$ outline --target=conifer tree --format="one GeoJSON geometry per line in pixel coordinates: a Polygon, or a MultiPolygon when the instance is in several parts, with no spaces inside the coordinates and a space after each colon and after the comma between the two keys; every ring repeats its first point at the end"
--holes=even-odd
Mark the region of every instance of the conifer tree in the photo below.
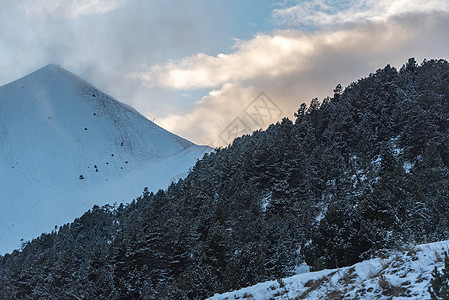
{"type": "Polygon", "coordinates": [[[432,274],[431,284],[428,289],[431,296],[431,299],[436,300],[442,300],[449,299],[449,258],[447,252],[445,252],[444,267],[440,273],[436,266],[432,274]]]}

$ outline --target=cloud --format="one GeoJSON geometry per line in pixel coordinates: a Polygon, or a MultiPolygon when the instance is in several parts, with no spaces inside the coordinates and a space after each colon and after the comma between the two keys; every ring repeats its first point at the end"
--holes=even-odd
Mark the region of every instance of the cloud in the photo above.
{"type": "Polygon", "coordinates": [[[133,74],[148,84],[179,90],[210,88],[214,89],[198,102],[186,113],[175,114],[159,120],[159,123],[167,129],[199,143],[208,143],[213,140],[215,146],[227,144],[221,134],[237,119],[242,121],[250,131],[266,127],[269,123],[260,126],[251,121],[245,112],[245,107],[261,92],[265,92],[284,113],[276,119],[280,120],[282,116],[292,117],[302,101],[308,103],[314,96],[320,99],[332,94],[333,88],[340,83],[345,86],[351,82],[389,64],[399,67],[410,57],[415,57],[418,61],[427,58],[447,58],[449,51],[449,42],[446,37],[449,26],[449,12],[431,12],[429,13],[413,13],[392,17],[385,21],[365,21],[349,28],[343,28],[333,31],[321,31],[309,33],[298,30],[287,30],[277,31],[270,34],[260,34],[247,41],[238,41],[231,53],[212,56],[202,53],[177,61],[168,61],[165,65],[155,66],[147,73],[133,74]]]}
{"type": "Polygon", "coordinates": [[[151,86],[157,85],[177,89],[191,89],[215,87],[227,83],[244,81],[259,76],[275,77],[282,73],[293,71],[299,64],[304,63],[301,59],[310,55],[317,41],[306,34],[290,34],[285,32],[275,35],[259,34],[249,41],[239,42],[234,46],[234,52],[230,54],[219,54],[215,56],[211,56],[201,53],[184,59],[179,62],[169,61],[166,65],[152,67],[149,71],[131,74],[135,78],[139,78],[151,86]]]}
{"type": "Polygon", "coordinates": [[[183,1],[175,0],[153,1],[113,0],[109,1],[63,0],[26,0],[22,1],[2,0],[0,15],[0,79],[0,86],[29,73],[49,63],[58,64],[85,79],[99,88],[133,107],[152,118],[156,118],[184,107],[187,99],[178,95],[181,93],[156,88],[150,89],[139,81],[129,77],[128,74],[142,69],[140,65],[153,65],[164,61],[169,57],[181,57],[202,51],[216,51],[223,48],[223,27],[217,26],[223,22],[222,10],[208,0],[183,1]]]}
{"type": "MultiPolygon", "coordinates": [[[[279,110],[268,117],[266,108],[262,113],[265,117],[262,121],[253,119],[251,115],[254,106],[261,106],[261,99],[257,97],[259,91],[254,87],[245,87],[237,83],[226,83],[219,89],[211,91],[193,106],[190,112],[178,115],[174,114],[159,120],[158,124],[165,128],[170,128],[171,131],[176,132],[200,144],[207,144],[213,146],[222,146],[231,143],[234,138],[243,134],[249,134],[254,130],[260,127],[265,127],[277,119],[279,110]]],[[[269,103],[270,107],[274,106],[269,103]]]]}
{"type": "MultiPolygon", "coordinates": [[[[380,51],[386,47],[394,47],[405,41],[414,39],[423,32],[422,28],[413,28],[413,24],[408,23],[411,17],[417,16],[423,22],[422,27],[429,28],[429,19],[422,14],[409,14],[402,18],[393,17],[386,21],[366,21],[361,23],[355,28],[309,33],[299,30],[289,30],[279,31],[272,34],[259,34],[247,41],[237,41],[231,53],[213,56],[200,53],[178,61],[168,60],[166,64],[153,66],[146,71],[131,74],[132,77],[143,81],[149,86],[157,86],[185,90],[203,88],[214,88],[226,83],[236,83],[262,77],[267,78],[275,78],[290,73],[295,73],[300,69],[309,69],[314,67],[310,65],[310,57],[314,57],[324,49],[360,47],[365,48],[364,45],[371,45],[367,52],[380,51]],[[376,34],[376,40],[371,39],[376,34]]],[[[442,12],[433,14],[424,14],[430,17],[434,15],[441,16],[442,12]]]]}
{"type": "Polygon", "coordinates": [[[0,80],[2,85],[49,63],[55,63],[79,75],[99,88],[132,106],[167,129],[199,143],[225,144],[222,133],[234,122],[251,130],[266,127],[268,123],[259,126],[249,116],[244,110],[261,92],[265,92],[287,117],[291,117],[301,102],[308,102],[314,97],[322,98],[332,93],[332,89],[339,83],[345,85],[389,63],[399,68],[412,55],[419,61],[425,58],[447,58],[449,51],[449,17],[447,0],[371,1],[365,0],[359,4],[352,0],[339,1],[339,7],[326,0],[309,2],[309,8],[296,1],[290,8],[282,6],[271,15],[283,30],[259,33],[246,40],[237,40],[231,48],[227,28],[234,19],[223,13],[228,4],[218,5],[207,0],[187,2],[177,0],[153,1],[114,0],[108,1],[63,0],[50,1],[46,0],[24,1],[3,0],[0,15],[0,80]],[[302,23],[296,21],[309,16],[309,11],[311,18],[306,20],[316,30],[306,31],[302,23]],[[303,17],[297,17],[302,10],[306,11],[303,17]]]}
{"type": "Polygon", "coordinates": [[[116,9],[130,0],[29,0],[27,1],[21,1],[18,8],[22,10],[28,15],[32,15],[40,17],[72,18],[74,18],[85,15],[98,14],[103,14],[116,9]]]}
{"type": "Polygon", "coordinates": [[[445,0],[360,0],[333,1],[329,0],[312,0],[310,1],[303,1],[293,6],[273,10],[272,17],[275,23],[279,25],[290,26],[298,26],[308,28],[316,28],[333,26],[369,20],[374,21],[384,21],[394,16],[413,13],[427,13],[435,11],[449,11],[449,1],[445,0]]]}

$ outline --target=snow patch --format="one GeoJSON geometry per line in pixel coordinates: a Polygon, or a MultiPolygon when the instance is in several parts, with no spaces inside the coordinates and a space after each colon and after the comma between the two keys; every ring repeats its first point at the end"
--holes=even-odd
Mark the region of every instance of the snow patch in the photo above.
{"type": "Polygon", "coordinates": [[[261,203],[263,213],[264,212],[266,212],[267,208],[271,201],[272,193],[270,192],[269,194],[262,198],[261,203]]]}
{"type": "Polygon", "coordinates": [[[404,161],[403,168],[406,173],[410,173],[411,170],[414,166],[414,164],[410,162],[406,161],[405,163],[404,161]]]}
{"type": "Polygon", "coordinates": [[[261,283],[235,291],[221,294],[217,294],[209,298],[214,300],[249,299],[431,299],[427,289],[430,284],[431,274],[435,267],[441,270],[444,264],[442,258],[449,247],[449,241],[445,241],[415,246],[411,245],[399,251],[391,251],[390,256],[384,259],[376,258],[361,262],[351,266],[336,269],[326,270],[301,274],[286,278],[261,283]]]}

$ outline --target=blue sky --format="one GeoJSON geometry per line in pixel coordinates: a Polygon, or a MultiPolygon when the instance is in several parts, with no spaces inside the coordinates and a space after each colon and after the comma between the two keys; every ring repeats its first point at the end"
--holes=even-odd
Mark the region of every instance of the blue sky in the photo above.
{"type": "Polygon", "coordinates": [[[279,6],[278,1],[258,0],[232,0],[226,2],[227,12],[230,16],[226,30],[229,31],[229,37],[232,38],[249,39],[253,35],[259,32],[265,32],[273,29],[273,25],[270,19],[272,10],[279,6]]]}
{"type": "Polygon", "coordinates": [[[425,58],[449,58],[449,0],[348,0],[340,1],[320,0],[298,1],[237,0],[219,1],[195,0],[190,1],[172,0],[159,1],[127,0],[0,0],[0,84],[5,84],[49,63],[56,63],[91,82],[105,92],[134,107],[149,118],[165,128],[200,144],[224,145],[223,133],[236,119],[241,126],[241,133],[264,127],[284,116],[291,117],[301,103],[332,94],[332,90],[339,82],[344,86],[388,64],[399,68],[410,56],[420,61],[425,58]],[[248,109],[258,108],[258,97],[262,91],[281,112],[265,119],[265,124],[256,124],[248,113],[248,109]]]}

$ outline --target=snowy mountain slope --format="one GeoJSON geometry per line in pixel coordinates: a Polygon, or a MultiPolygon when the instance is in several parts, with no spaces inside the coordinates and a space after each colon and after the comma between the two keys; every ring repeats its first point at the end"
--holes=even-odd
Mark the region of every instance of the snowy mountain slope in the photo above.
{"type": "Polygon", "coordinates": [[[0,88],[0,202],[2,206],[0,213],[0,253],[9,252],[20,245],[20,239],[28,240],[72,220],[94,205],[133,200],[147,185],[151,191],[167,187],[170,181],[187,173],[190,167],[211,148],[196,145],[159,127],[128,106],[108,96],[78,77],[55,65],[49,65],[0,88]]]}
{"type": "Polygon", "coordinates": [[[241,299],[431,299],[427,289],[430,284],[431,274],[435,266],[441,270],[444,265],[443,261],[444,253],[449,247],[449,241],[412,246],[402,251],[389,252],[389,256],[383,259],[377,258],[361,262],[352,266],[335,269],[300,274],[280,280],[260,283],[240,290],[227,293],[214,295],[210,300],[241,299]]]}

